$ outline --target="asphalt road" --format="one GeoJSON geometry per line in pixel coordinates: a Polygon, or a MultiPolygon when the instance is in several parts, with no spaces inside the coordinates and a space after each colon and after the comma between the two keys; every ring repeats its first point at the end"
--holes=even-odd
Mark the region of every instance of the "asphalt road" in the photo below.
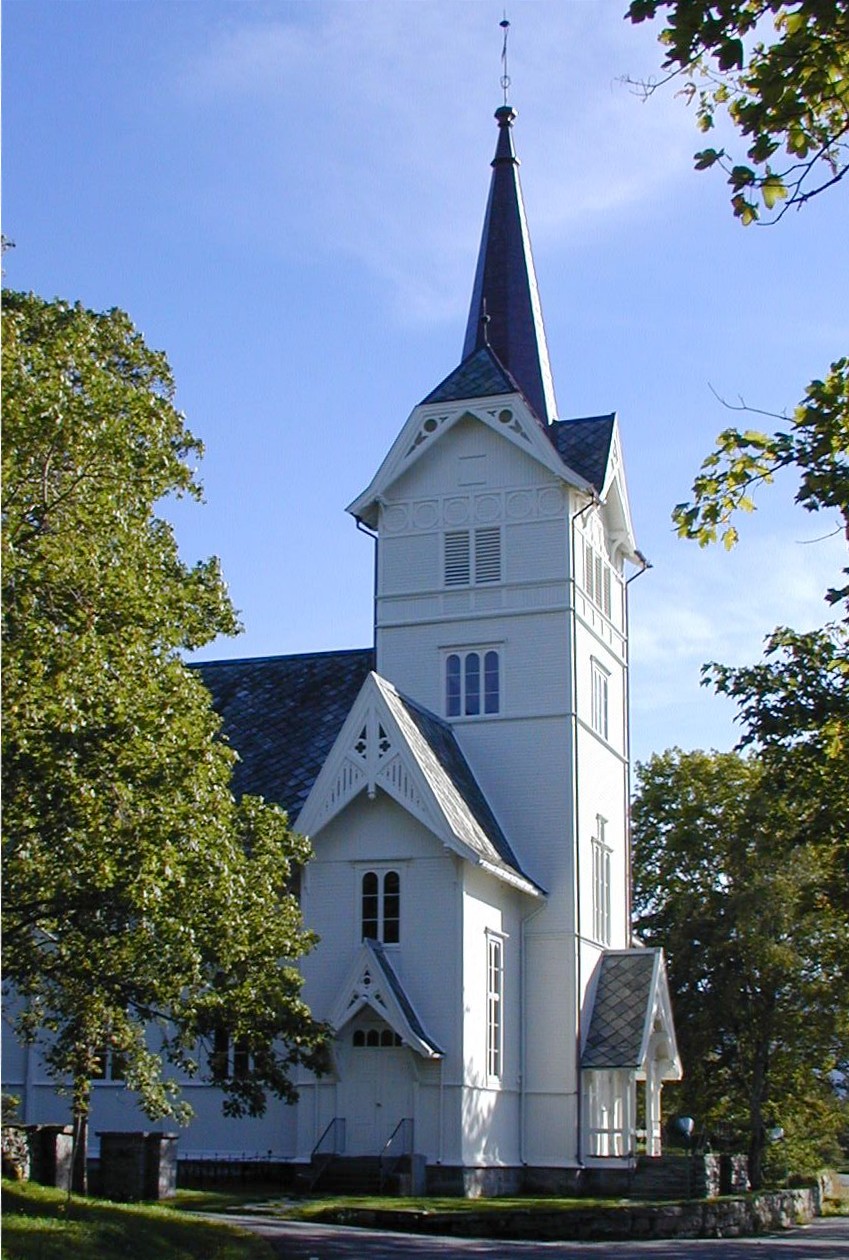
{"type": "Polygon", "coordinates": [[[361,1257],[377,1260],[401,1260],[402,1256],[418,1260],[610,1260],[771,1260],[849,1260],[849,1218],[818,1219],[809,1225],[777,1235],[748,1239],[708,1240],[675,1240],[634,1243],[515,1242],[407,1235],[349,1227],[326,1226],[227,1214],[230,1221],[267,1238],[282,1260],[357,1260],[361,1257]]]}

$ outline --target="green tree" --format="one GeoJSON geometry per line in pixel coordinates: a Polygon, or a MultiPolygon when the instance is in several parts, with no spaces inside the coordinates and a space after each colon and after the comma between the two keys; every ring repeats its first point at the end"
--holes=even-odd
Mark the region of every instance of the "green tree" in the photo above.
{"type": "MultiPolygon", "coordinates": [[[[744,225],[758,220],[765,209],[777,221],[791,205],[798,207],[842,179],[849,168],[849,4],[842,0],[663,0],[632,0],[627,15],[635,24],[662,14],[665,24],[659,39],[666,49],[666,79],[683,79],[683,96],[696,102],[697,125],[705,134],[714,128],[718,114],[725,112],[746,144],[746,161],[738,161],[723,148],[708,147],[694,155],[697,170],[718,166],[727,173],[733,211],[744,225]]],[[[659,83],[640,85],[650,95],[659,83]]]]}
{"type": "Polygon", "coordinates": [[[79,306],[7,291],[3,308],[3,896],[4,978],[18,996],[20,1033],[43,1041],[48,1069],[71,1090],[81,1180],[91,1080],[108,1049],[121,1058],[127,1082],[150,1117],[188,1117],[172,1068],[220,1084],[228,1114],[261,1113],[269,1093],[291,1100],[293,1066],[319,1067],[326,1033],[302,1002],[296,960],[314,943],[286,886],[292,864],[307,859],[306,845],[289,831],[284,812],[255,798],[235,802],[229,786],[234,755],[219,736],[219,722],[198,676],[184,665],[180,654],[238,626],[215,559],[189,567],[181,561],[171,529],[154,511],[164,496],[201,493],[190,464],[201,451],[173,404],[173,380],[165,356],[149,349],[123,312],[94,313],[79,306]],[[212,1053],[223,1032],[240,1041],[239,1062],[212,1053]]]}
{"type": "MultiPolygon", "coordinates": [[[[709,1133],[729,1132],[747,1143],[753,1185],[762,1184],[771,1129],[782,1128],[792,1144],[791,1156],[795,1169],[813,1169],[836,1154],[842,1111],[833,1088],[831,1072],[848,1068],[849,1003],[846,971],[849,943],[845,916],[833,902],[833,855],[821,837],[809,830],[811,796],[800,803],[776,767],[743,755],[670,750],[640,766],[633,812],[635,926],[645,943],[664,945],[685,1075],[676,1100],[709,1133]]],[[[842,817],[829,819],[830,831],[843,826],[842,817]]]]}

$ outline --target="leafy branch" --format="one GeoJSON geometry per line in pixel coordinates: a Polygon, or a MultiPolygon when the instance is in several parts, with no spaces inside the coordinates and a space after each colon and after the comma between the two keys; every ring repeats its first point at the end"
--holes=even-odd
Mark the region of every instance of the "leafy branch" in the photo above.
{"type": "Polygon", "coordinates": [[[697,127],[706,134],[715,127],[718,114],[725,112],[747,145],[745,162],[737,160],[723,148],[708,147],[694,154],[695,169],[722,168],[731,188],[731,208],[743,224],[779,221],[791,206],[798,208],[842,180],[849,169],[849,4],[844,0],[704,0],[632,0],[626,16],[635,24],[652,19],[662,12],[667,23],[658,38],[667,51],[663,66],[668,73],[658,81],[631,82],[647,98],[671,80],[684,80],[680,93],[688,103],[695,102],[697,127]],[[773,217],[762,221],[763,210],[773,217]]]}
{"type": "MultiPolygon", "coordinates": [[[[844,532],[849,540],[849,357],[834,362],[824,380],[813,380],[787,428],[770,433],[752,429],[728,428],[719,434],[714,451],[705,459],[693,484],[693,500],[676,505],[672,516],[679,535],[706,546],[721,539],[727,550],[738,542],[738,530],[731,520],[738,511],[752,512],[755,507],[752,491],[759,484],[771,484],[778,469],[796,467],[801,475],[795,501],[809,511],[838,509],[844,532]]],[[[786,421],[787,417],[749,407],[742,399],[739,405],[724,404],[732,409],[786,421]]],[[[829,591],[827,597],[832,604],[849,598],[849,585],[829,591]]]]}

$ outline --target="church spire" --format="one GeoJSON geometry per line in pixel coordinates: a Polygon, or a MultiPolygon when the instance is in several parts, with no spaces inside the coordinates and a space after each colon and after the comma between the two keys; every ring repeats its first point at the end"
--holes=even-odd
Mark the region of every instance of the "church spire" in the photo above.
{"type": "Polygon", "coordinates": [[[517,113],[506,103],[495,111],[499,130],[487,207],[463,352],[464,359],[487,344],[515,380],[542,423],[546,425],[556,419],[556,403],[518,170],[519,163],[513,146],[512,125],[517,113]]]}

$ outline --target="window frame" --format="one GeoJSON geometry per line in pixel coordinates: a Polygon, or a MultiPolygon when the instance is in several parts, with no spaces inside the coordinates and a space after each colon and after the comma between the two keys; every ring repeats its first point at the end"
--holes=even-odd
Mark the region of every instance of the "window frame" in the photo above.
{"type": "Polygon", "coordinates": [[[486,946],[486,1073],[488,1081],[500,1083],[503,1079],[504,1069],[504,1022],[505,936],[488,929],[485,934],[486,946]]]}
{"type": "Polygon", "coordinates": [[[372,866],[360,870],[358,884],[360,941],[373,940],[388,947],[400,944],[401,920],[401,875],[397,865],[385,866],[372,866]],[[374,902],[375,913],[366,914],[366,899],[374,902]],[[374,932],[366,932],[366,923],[374,925],[374,932]],[[366,891],[366,881],[369,881],[369,892],[366,891]],[[375,887],[371,892],[373,880],[375,887]]]}
{"type": "Polygon", "coordinates": [[[607,742],[610,743],[610,687],[611,671],[604,666],[596,657],[590,657],[591,679],[591,701],[590,724],[593,731],[607,742]]]}
{"type": "Polygon", "coordinates": [[[110,1046],[100,1047],[96,1053],[100,1067],[98,1071],[91,1074],[90,1083],[98,1086],[114,1084],[124,1084],[126,1079],[127,1057],[124,1053],[110,1046]]]}
{"type": "Polygon", "coordinates": [[[443,709],[446,717],[457,719],[463,718],[482,719],[498,716],[503,712],[503,689],[502,648],[492,644],[444,649],[443,676],[443,709]]]}
{"type": "Polygon", "coordinates": [[[246,1037],[233,1037],[230,1031],[222,1026],[217,1026],[212,1032],[212,1044],[207,1056],[212,1083],[220,1084],[232,1079],[237,1080],[244,1079],[250,1075],[252,1069],[250,1048],[246,1037]]]}
{"type": "Polygon", "coordinates": [[[594,940],[601,945],[609,946],[611,935],[611,865],[612,849],[607,841],[606,834],[607,820],[599,813],[596,817],[596,832],[591,841],[592,855],[592,916],[594,940]]]}

